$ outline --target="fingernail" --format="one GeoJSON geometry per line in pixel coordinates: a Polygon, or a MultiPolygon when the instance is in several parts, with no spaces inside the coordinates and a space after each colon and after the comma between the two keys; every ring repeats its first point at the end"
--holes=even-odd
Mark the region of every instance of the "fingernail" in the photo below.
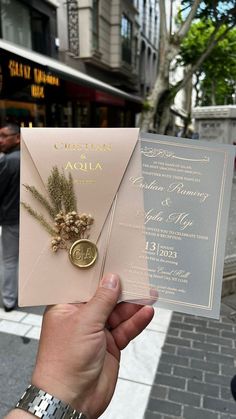
{"type": "Polygon", "coordinates": [[[117,274],[106,274],[102,279],[100,285],[101,286],[108,289],[114,289],[116,288],[118,284],[119,278],[117,274]]]}

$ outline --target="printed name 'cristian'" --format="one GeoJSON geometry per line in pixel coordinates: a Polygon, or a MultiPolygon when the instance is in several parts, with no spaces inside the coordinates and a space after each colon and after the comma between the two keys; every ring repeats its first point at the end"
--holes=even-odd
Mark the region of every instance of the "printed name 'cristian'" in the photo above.
{"type": "Polygon", "coordinates": [[[159,185],[156,180],[154,180],[149,183],[144,181],[143,177],[136,177],[138,178],[132,177],[131,176],[129,180],[133,183],[132,184],[137,186],[143,189],[146,189],[158,191],[162,192],[166,190],[165,189],[164,187],[159,185]]]}
{"type": "Polygon", "coordinates": [[[54,144],[54,148],[58,150],[62,150],[63,149],[67,151],[91,151],[106,152],[110,152],[112,149],[112,145],[110,144],[96,144],[90,143],[92,144],[86,143],[81,144],[73,143],[67,143],[59,142],[54,144]]]}

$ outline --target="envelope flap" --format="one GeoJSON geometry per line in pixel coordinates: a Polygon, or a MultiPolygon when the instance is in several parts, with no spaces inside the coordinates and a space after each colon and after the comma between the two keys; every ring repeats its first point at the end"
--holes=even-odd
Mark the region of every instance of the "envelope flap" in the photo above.
{"type": "Polygon", "coordinates": [[[139,129],[135,128],[123,128],[119,129],[107,128],[22,128],[22,139],[28,150],[35,166],[45,186],[47,185],[47,181],[53,167],[57,166],[60,171],[64,171],[65,175],[71,174],[74,182],[74,186],[77,198],[77,208],[78,212],[85,212],[92,215],[94,219],[94,223],[91,230],[90,238],[96,242],[99,236],[114,198],[117,192],[123,176],[138,139],[139,129]]]}

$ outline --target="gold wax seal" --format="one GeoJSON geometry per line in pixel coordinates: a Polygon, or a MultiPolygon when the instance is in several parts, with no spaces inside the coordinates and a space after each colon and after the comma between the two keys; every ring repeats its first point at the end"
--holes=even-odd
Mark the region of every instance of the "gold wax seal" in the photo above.
{"type": "Polygon", "coordinates": [[[87,268],[94,264],[97,258],[98,254],[97,248],[95,244],[89,240],[85,239],[82,239],[75,241],[72,245],[69,251],[69,256],[72,263],[78,267],[83,268],[87,268]]]}

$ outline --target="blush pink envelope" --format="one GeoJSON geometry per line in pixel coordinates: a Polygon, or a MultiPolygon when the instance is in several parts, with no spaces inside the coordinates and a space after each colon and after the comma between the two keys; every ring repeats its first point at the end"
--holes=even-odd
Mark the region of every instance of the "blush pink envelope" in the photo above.
{"type": "Polygon", "coordinates": [[[130,258],[135,257],[135,240],[141,240],[144,244],[145,239],[141,233],[138,239],[133,235],[134,247],[126,252],[119,223],[113,225],[122,207],[127,213],[127,221],[132,218],[132,213],[128,211],[130,199],[137,199],[143,209],[143,198],[141,193],[136,191],[127,195],[125,188],[119,189],[131,157],[136,146],[137,159],[135,163],[141,171],[140,153],[137,149],[139,130],[135,128],[123,128],[119,129],[103,128],[22,128],[21,133],[21,199],[42,214],[47,215],[34,198],[22,185],[26,184],[36,187],[42,194],[46,194],[46,182],[53,166],[72,174],[78,203],[78,213],[91,213],[94,219],[89,239],[97,244],[99,255],[98,259],[92,267],[82,270],[71,264],[67,251],[63,250],[53,253],[50,247],[51,238],[48,232],[22,206],[20,213],[20,249],[19,272],[19,306],[42,305],[61,303],[82,302],[89,300],[96,290],[99,281],[104,271],[114,271],[121,275],[123,293],[120,299],[139,300],[149,296],[149,291],[146,261],[143,267],[144,275],[140,282],[141,292],[137,292],[137,281],[126,281],[126,272],[122,270],[122,258],[130,258]],[[120,208],[117,214],[115,208],[120,208]]]}
{"type": "Polygon", "coordinates": [[[69,171],[72,175],[78,203],[78,211],[92,214],[95,221],[91,229],[90,238],[93,242],[97,243],[100,255],[96,264],[90,269],[82,271],[71,264],[66,251],[62,250],[54,254],[50,248],[50,235],[43,228],[25,209],[21,207],[20,226],[20,257],[19,280],[19,305],[53,304],[59,302],[86,301],[96,289],[100,275],[103,259],[103,241],[105,236],[106,220],[113,201],[138,138],[138,129],[78,129],[30,128],[22,129],[21,150],[21,200],[28,203],[39,211],[43,212],[31,194],[24,189],[23,184],[35,186],[42,194],[46,193],[45,184],[53,166],[69,171]]]}

